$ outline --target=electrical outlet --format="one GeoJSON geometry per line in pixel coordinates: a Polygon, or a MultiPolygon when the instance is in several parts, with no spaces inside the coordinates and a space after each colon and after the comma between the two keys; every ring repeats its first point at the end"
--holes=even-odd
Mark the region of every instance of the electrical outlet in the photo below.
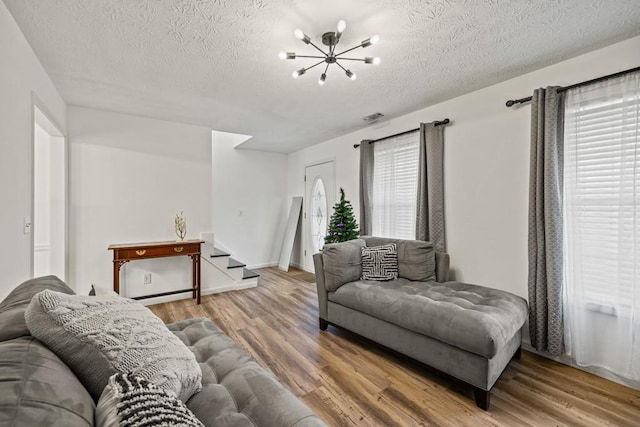
{"type": "Polygon", "coordinates": [[[144,276],[144,284],[151,284],[152,282],[152,274],[150,273],[145,273],[144,276]]]}

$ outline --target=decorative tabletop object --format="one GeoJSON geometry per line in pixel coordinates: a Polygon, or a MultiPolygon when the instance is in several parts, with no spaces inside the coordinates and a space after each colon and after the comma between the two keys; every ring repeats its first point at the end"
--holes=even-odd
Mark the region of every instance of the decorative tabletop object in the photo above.
{"type": "Polygon", "coordinates": [[[334,207],[334,212],[331,217],[329,225],[329,231],[325,239],[325,243],[336,243],[356,239],[359,235],[358,225],[355,219],[351,203],[345,199],[344,189],[340,188],[340,200],[334,207]]]}
{"type": "Polygon", "coordinates": [[[176,234],[179,238],[180,241],[183,241],[186,235],[186,218],[183,214],[183,211],[181,211],[180,214],[176,214],[175,219],[175,230],[176,234]]]}

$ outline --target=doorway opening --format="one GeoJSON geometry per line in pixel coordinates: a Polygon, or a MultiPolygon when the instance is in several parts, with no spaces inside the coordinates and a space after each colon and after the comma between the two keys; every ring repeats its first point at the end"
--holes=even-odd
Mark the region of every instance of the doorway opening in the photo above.
{"type": "Polygon", "coordinates": [[[66,139],[58,128],[38,107],[34,105],[33,154],[33,204],[32,229],[33,233],[32,242],[33,277],[48,275],[55,275],[64,281],[66,277],[67,263],[67,154],[66,139]]]}

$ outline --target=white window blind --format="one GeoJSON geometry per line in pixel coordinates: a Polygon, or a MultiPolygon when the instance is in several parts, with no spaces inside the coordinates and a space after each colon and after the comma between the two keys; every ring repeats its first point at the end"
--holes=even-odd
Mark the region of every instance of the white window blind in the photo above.
{"type": "Polygon", "coordinates": [[[573,296],[572,301],[580,300],[588,304],[607,308],[613,313],[629,312],[633,299],[640,295],[638,276],[640,272],[640,104],[640,77],[636,74],[568,92],[565,107],[564,201],[565,213],[565,277],[568,290],[573,296]]]}
{"type": "Polygon", "coordinates": [[[372,232],[374,236],[410,239],[414,239],[415,235],[419,142],[419,131],[407,134],[374,143],[374,167],[372,211],[372,232]]]}

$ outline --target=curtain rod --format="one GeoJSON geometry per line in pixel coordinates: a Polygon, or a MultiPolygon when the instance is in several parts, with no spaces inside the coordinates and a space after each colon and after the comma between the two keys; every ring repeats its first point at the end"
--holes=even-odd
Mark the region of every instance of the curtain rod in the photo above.
{"type": "MultiPolygon", "coordinates": [[[[399,136],[415,132],[420,130],[420,128],[417,128],[398,133],[374,140],[369,141],[370,144],[373,143],[399,136]]],[[[434,126],[438,126],[445,125],[450,123],[450,118],[446,118],[441,121],[436,121],[434,122],[434,126]]],[[[359,144],[354,144],[353,148],[357,148],[361,145],[359,144]]]]}
{"type": "MultiPolygon", "coordinates": [[[[637,67],[603,76],[586,81],[578,83],[558,89],[558,92],[562,92],[578,87],[595,83],[608,80],[614,78],[633,72],[640,71],[640,67],[637,67]]],[[[526,103],[532,100],[532,95],[527,97],[513,100],[509,100],[505,102],[506,107],[510,107],[516,104],[526,103]]]]}

